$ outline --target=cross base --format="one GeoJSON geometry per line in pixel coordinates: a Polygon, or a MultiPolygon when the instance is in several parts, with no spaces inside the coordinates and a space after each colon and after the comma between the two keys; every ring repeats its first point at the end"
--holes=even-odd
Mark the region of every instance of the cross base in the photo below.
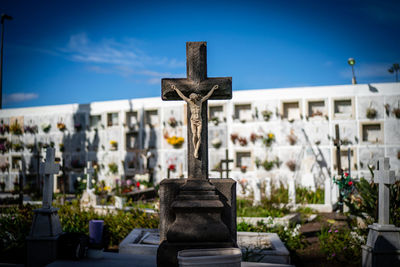
{"type": "Polygon", "coordinates": [[[27,266],[43,266],[49,264],[57,259],[57,254],[58,240],[62,233],[62,230],[58,215],[58,208],[42,208],[34,210],[34,216],[30,234],[27,238],[27,266]]]}
{"type": "Polygon", "coordinates": [[[236,242],[236,182],[231,179],[209,179],[205,180],[191,179],[164,179],[160,184],[160,239],[162,242],[158,250],[157,258],[158,266],[178,266],[177,258],[177,252],[183,249],[196,248],[200,248],[237,247],[236,242]]]}
{"type": "Polygon", "coordinates": [[[369,232],[367,241],[366,245],[362,245],[362,266],[365,267],[392,266],[400,266],[400,228],[394,226],[389,224],[383,225],[375,223],[373,225],[369,225],[369,232]]]}

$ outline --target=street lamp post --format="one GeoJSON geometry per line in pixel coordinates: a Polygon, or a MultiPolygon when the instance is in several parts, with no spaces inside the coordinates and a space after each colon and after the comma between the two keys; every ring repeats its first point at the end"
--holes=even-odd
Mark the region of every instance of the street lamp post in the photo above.
{"type": "Polygon", "coordinates": [[[2,82],[3,64],[3,49],[4,31],[4,22],[6,19],[11,20],[12,20],[12,17],[8,15],[3,13],[2,15],[1,13],[1,36],[0,61],[0,109],[2,109],[2,82]]]}
{"type": "Polygon", "coordinates": [[[348,59],[348,63],[352,68],[352,82],[353,86],[355,84],[357,84],[357,83],[354,70],[355,60],[354,58],[350,58],[348,59]]]}

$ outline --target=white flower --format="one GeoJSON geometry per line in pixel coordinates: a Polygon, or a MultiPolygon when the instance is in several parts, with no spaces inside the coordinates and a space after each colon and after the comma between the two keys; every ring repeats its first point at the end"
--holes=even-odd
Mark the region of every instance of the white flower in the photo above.
{"type": "Polygon", "coordinates": [[[82,182],[85,183],[88,181],[85,179],[83,179],[82,182]]]}
{"type": "Polygon", "coordinates": [[[92,184],[94,184],[96,182],[95,179],[91,179],[92,184]]]}
{"type": "Polygon", "coordinates": [[[77,177],[77,181],[80,182],[81,181],[81,177],[77,177]]]}

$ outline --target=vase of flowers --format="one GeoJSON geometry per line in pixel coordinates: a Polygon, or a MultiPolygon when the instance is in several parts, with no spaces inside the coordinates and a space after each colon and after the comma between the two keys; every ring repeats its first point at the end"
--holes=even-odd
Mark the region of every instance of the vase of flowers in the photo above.
{"type": "Polygon", "coordinates": [[[61,132],[62,130],[62,132],[66,130],[66,125],[64,123],[60,122],[57,123],[57,127],[61,132]]]}
{"type": "Polygon", "coordinates": [[[288,167],[290,171],[294,172],[296,169],[296,162],[294,160],[290,160],[286,162],[286,166],[288,167]]]}
{"type": "Polygon", "coordinates": [[[111,140],[110,143],[110,150],[112,150],[113,151],[118,150],[118,142],[114,140],[111,140]]]}
{"type": "Polygon", "coordinates": [[[274,141],[275,143],[275,135],[272,133],[268,133],[266,137],[263,138],[263,142],[265,146],[269,147],[271,146],[274,141]]]}
{"type": "Polygon", "coordinates": [[[17,135],[21,135],[23,132],[21,125],[16,121],[12,124],[11,123],[10,130],[11,134],[17,135]]]}
{"type": "Polygon", "coordinates": [[[43,124],[42,127],[42,129],[44,133],[48,133],[50,131],[51,127],[51,125],[49,124],[43,124]]]}

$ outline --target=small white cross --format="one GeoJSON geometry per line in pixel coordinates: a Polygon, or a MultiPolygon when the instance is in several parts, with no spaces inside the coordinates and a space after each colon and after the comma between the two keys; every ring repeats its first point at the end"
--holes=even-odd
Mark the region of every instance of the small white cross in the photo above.
{"type": "Polygon", "coordinates": [[[87,167],[86,167],[84,172],[86,175],[87,181],[87,185],[86,190],[88,191],[90,190],[92,186],[92,181],[91,183],[92,177],[95,172],[93,168],[92,162],[90,161],[87,162],[87,167]]]}
{"type": "Polygon", "coordinates": [[[43,199],[42,204],[43,208],[51,208],[53,192],[54,180],[54,174],[58,173],[60,169],[60,165],[57,163],[55,163],[55,149],[53,148],[47,148],[46,151],[46,158],[45,162],[41,162],[40,165],[40,173],[45,176],[44,177],[43,199]]]}
{"type": "Polygon", "coordinates": [[[374,173],[374,182],[379,184],[379,191],[378,212],[379,216],[378,217],[378,224],[389,224],[389,217],[390,197],[390,193],[389,186],[395,183],[395,171],[389,170],[389,158],[380,158],[377,163],[376,170],[372,173],[374,173]]]}

